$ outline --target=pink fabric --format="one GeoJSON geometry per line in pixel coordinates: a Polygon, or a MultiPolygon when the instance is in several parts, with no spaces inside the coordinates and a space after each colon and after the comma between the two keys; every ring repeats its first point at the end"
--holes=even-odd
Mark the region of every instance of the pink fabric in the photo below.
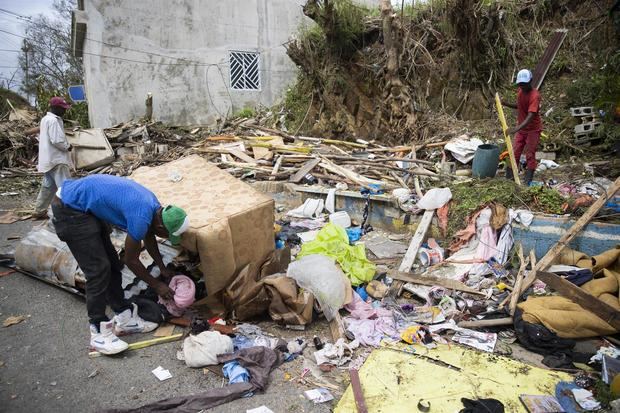
{"type": "Polygon", "coordinates": [[[385,308],[374,308],[369,304],[363,301],[355,291],[353,293],[353,301],[344,307],[351,313],[351,317],[344,318],[347,328],[363,346],[379,346],[382,339],[386,337],[398,337],[398,332],[396,328],[392,311],[385,308]]]}
{"type": "Polygon", "coordinates": [[[184,275],[177,275],[171,278],[169,285],[170,289],[174,291],[174,300],[164,300],[159,297],[159,303],[164,304],[170,314],[177,317],[182,316],[184,312],[195,300],[195,284],[190,278],[184,275]]]}

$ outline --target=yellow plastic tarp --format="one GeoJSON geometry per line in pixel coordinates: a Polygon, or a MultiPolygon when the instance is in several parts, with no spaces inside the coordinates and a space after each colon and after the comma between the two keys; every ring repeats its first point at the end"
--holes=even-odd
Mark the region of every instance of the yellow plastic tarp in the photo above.
{"type": "Polygon", "coordinates": [[[361,242],[353,246],[349,245],[349,238],[344,228],[332,223],[329,223],[321,229],[314,240],[303,244],[300,252],[297,256],[300,258],[306,255],[317,254],[325,255],[334,258],[338,263],[343,271],[351,281],[352,286],[356,286],[371,281],[375,274],[376,268],[374,264],[366,258],[365,247],[361,242]]]}
{"type": "MultiPolygon", "coordinates": [[[[506,412],[527,412],[519,400],[519,395],[555,395],[555,386],[559,381],[571,381],[571,375],[530,366],[521,362],[489,353],[484,353],[458,346],[439,345],[436,349],[430,350],[418,345],[391,344],[387,347],[374,350],[361,368],[359,373],[362,390],[369,413],[376,412],[404,413],[417,412],[418,402],[423,399],[431,403],[431,412],[459,412],[463,407],[460,398],[495,398],[504,404],[506,412]],[[407,354],[406,350],[414,348],[415,354],[407,354]]],[[[334,410],[335,413],[348,413],[356,411],[355,401],[350,385],[334,410]]]]}

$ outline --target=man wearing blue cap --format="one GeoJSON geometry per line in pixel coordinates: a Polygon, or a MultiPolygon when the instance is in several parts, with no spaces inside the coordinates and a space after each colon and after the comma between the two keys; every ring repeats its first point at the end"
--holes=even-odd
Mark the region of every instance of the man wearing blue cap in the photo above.
{"type": "Polygon", "coordinates": [[[110,238],[111,224],[128,232],[125,242],[125,263],[132,272],[156,291],[159,296],[165,299],[172,299],[174,294],[166,283],[151,276],[139,259],[142,243],[159,268],[163,279],[171,277],[173,273],[164,265],[155,236],[167,238],[175,245],[179,244],[181,236],[189,227],[188,217],[181,208],[171,205],[162,208],[154,193],[130,179],[107,175],[92,175],[84,178],[65,181],[52,202],[53,221],[58,237],[67,244],[86,278],[86,301],[91,333],[90,347],[104,354],[114,354],[124,351],[128,345],[117,337],[118,335],[152,331],[157,327],[156,323],[145,321],[138,315],[136,303],[132,305],[125,300],[121,282],[122,265],[110,238]],[[116,314],[111,322],[105,313],[108,304],[116,314]]]}
{"type": "MultiPolygon", "coordinates": [[[[537,165],[535,155],[537,147],[539,143],[542,130],[542,121],[539,113],[540,109],[541,96],[538,90],[533,88],[531,84],[532,78],[532,73],[527,69],[523,69],[518,72],[516,83],[518,87],[516,104],[506,103],[502,104],[517,110],[517,126],[508,130],[507,133],[511,135],[515,134],[513,146],[516,161],[519,162],[521,155],[525,149],[526,161],[526,171],[524,180],[527,186],[532,181],[537,165]]],[[[506,173],[508,179],[512,179],[514,171],[508,167],[506,173]]]]}

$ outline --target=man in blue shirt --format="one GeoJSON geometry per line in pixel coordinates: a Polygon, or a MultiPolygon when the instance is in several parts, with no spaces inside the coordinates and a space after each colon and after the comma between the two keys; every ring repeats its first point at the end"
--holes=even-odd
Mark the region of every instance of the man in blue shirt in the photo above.
{"type": "Polygon", "coordinates": [[[125,263],[132,272],[156,291],[159,296],[165,299],[172,299],[174,294],[167,284],[151,276],[139,259],[143,241],[149,254],[160,269],[162,277],[166,279],[174,275],[164,265],[155,236],[169,239],[175,245],[179,244],[181,235],[189,226],[188,216],[181,208],[171,205],[162,208],[155,195],[143,186],[129,179],[107,175],[93,175],[80,179],[66,180],[52,203],[53,221],[58,237],[66,243],[85,275],[86,281],[86,300],[91,332],[91,347],[104,354],[114,354],[124,351],[128,345],[116,336],[123,334],[152,331],[158,324],[143,320],[137,313],[137,306],[125,301],[121,281],[122,264],[110,239],[111,224],[128,232],[125,242],[125,263]],[[116,315],[111,322],[105,313],[108,303],[116,315]]]}

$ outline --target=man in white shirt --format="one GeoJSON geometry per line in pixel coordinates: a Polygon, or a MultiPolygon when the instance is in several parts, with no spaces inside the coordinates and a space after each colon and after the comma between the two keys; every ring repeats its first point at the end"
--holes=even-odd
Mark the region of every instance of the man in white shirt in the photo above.
{"type": "Polygon", "coordinates": [[[37,171],[44,173],[41,187],[36,202],[33,217],[38,218],[43,218],[47,216],[47,210],[58,188],[61,187],[64,181],[71,176],[70,169],[73,165],[70,152],[72,148],[68,142],[64,132],[63,117],[66,111],[71,106],[61,97],[52,97],[50,100],[50,109],[40,122],[39,145],[38,160],[37,171]]]}

